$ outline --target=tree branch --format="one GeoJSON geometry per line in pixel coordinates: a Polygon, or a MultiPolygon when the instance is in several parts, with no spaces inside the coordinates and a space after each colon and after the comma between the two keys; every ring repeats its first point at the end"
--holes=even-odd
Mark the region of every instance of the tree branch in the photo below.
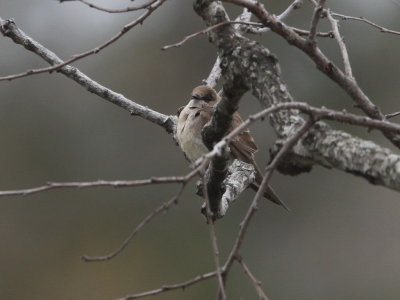
{"type": "Polygon", "coordinates": [[[327,10],[326,16],[331,24],[333,31],[334,38],[335,38],[339,46],[343,62],[345,73],[345,75],[351,78],[353,78],[352,70],[348,53],[347,48],[341,35],[340,34],[339,30],[338,21],[334,19],[330,11],[331,10],[327,10]]]}
{"type": "Polygon", "coordinates": [[[400,35],[400,31],[396,31],[391,29],[386,28],[363,17],[359,17],[349,16],[333,12],[332,11],[332,15],[335,17],[341,18],[343,20],[351,20],[363,22],[376,28],[381,32],[384,33],[388,33],[396,35],[400,35]]]}
{"type": "Polygon", "coordinates": [[[59,0],[60,3],[67,2],[80,2],[90,7],[91,8],[101,11],[111,13],[123,13],[128,12],[135,11],[147,8],[151,5],[157,1],[158,0],[152,0],[147,3],[133,7],[128,7],[121,9],[110,9],[99,6],[85,0],[59,0]]]}
{"type": "Polygon", "coordinates": [[[222,275],[220,260],[220,253],[218,248],[217,239],[215,231],[214,222],[215,218],[214,218],[212,209],[211,208],[211,203],[209,195],[207,181],[204,175],[203,177],[203,194],[205,199],[205,203],[207,223],[209,228],[210,237],[212,246],[214,261],[217,274],[218,284],[219,288],[219,292],[218,299],[221,300],[225,300],[226,298],[225,286],[224,281],[222,275]]]}
{"type": "Polygon", "coordinates": [[[310,32],[308,38],[309,43],[313,46],[311,47],[316,47],[316,38],[317,28],[326,0],[319,0],[319,2],[314,11],[311,22],[310,32]]]}
{"type": "MultiPolygon", "coordinates": [[[[399,156],[386,149],[375,144],[352,136],[344,132],[335,130],[323,123],[318,123],[308,134],[306,139],[296,145],[293,149],[290,156],[281,163],[278,170],[284,173],[293,175],[310,170],[314,164],[332,167],[363,177],[376,184],[380,184],[398,191],[400,185],[399,156]]],[[[255,42],[234,33],[232,27],[225,26],[209,33],[211,41],[218,47],[218,52],[224,54],[221,60],[222,74],[225,84],[233,81],[232,73],[242,77],[243,82],[249,84],[255,96],[263,106],[276,105],[293,102],[293,98],[280,76],[280,69],[277,59],[264,47],[255,42]],[[232,51],[232,45],[238,46],[232,51]],[[226,36],[229,36],[230,41],[226,41],[226,36]]],[[[271,123],[281,141],[277,141],[273,154],[277,152],[282,145],[282,141],[293,135],[305,121],[296,110],[286,110],[284,111],[276,111],[271,118],[271,123]]],[[[264,24],[292,41],[296,41],[305,47],[305,39],[301,38],[285,25],[250,1],[242,0],[228,0],[231,2],[238,3],[248,8],[259,17],[264,24]]],[[[195,8],[205,20],[209,27],[215,22],[219,23],[224,21],[224,11],[220,3],[197,0],[195,8]]],[[[396,136],[398,131],[387,128],[379,128],[387,135],[396,136]]],[[[220,152],[223,147],[223,143],[217,143],[211,152],[220,152]]],[[[341,72],[340,78],[347,82],[348,78],[341,72]]],[[[317,59],[325,58],[322,54],[317,59]]],[[[324,118],[329,118],[329,113],[324,118]]]]}
{"type": "MultiPolygon", "coordinates": [[[[358,107],[362,109],[369,117],[380,120],[384,120],[384,116],[380,109],[366,96],[354,79],[347,76],[323,54],[318,47],[311,47],[309,42],[293,31],[293,29],[286,25],[275,17],[267,12],[261,5],[257,5],[253,2],[248,0],[224,0],[224,2],[230,2],[247,8],[264,24],[269,27],[273,31],[281,36],[291,44],[297,47],[309,56],[315,63],[318,69],[325,74],[335,82],[354,100],[358,107]]],[[[400,136],[392,133],[383,131],[383,134],[395,145],[400,149],[400,136]]],[[[216,42],[217,47],[223,46],[216,42]]]]}
{"type": "Polygon", "coordinates": [[[195,284],[202,281],[215,277],[217,274],[216,270],[212,272],[207,273],[197,276],[190,280],[181,283],[168,285],[165,285],[157,289],[137,294],[128,295],[124,297],[116,299],[117,300],[130,300],[142,298],[159,294],[169,291],[180,289],[184,290],[187,287],[195,284]]]}
{"type": "Polygon", "coordinates": [[[177,204],[178,200],[182,193],[186,185],[187,181],[182,184],[177,194],[175,195],[169,200],[154,210],[139,223],[131,233],[116,250],[106,255],[102,256],[95,256],[97,257],[84,255],[80,258],[86,262],[91,262],[106,261],[111,259],[115,257],[123,251],[128,245],[136,234],[143,229],[145,225],[155,218],[156,216],[169,209],[173,204],[177,204]]]}
{"type": "Polygon", "coordinates": [[[239,263],[243,269],[243,270],[247,276],[248,276],[256,290],[258,294],[260,300],[268,300],[268,298],[265,293],[261,286],[261,283],[253,274],[243,260],[238,254],[236,258],[236,259],[239,263]]]}
{"type": "Polygon", "coordinates": [[[283,158],[299,140],[306,132],[310,129],[314,122],[314,121],[310,119],[300,127],[294,134],[287,138],[283,146],[267,167],[264,174],[263,179],[257,192],[247,212],[240,225],[239,231],[234,244],[223,267],[224,274],[226,274],[239,254],[246,233],[249,225],[257,209],[259,200],[262,196],[264,190],[272,176],[273,172],[283,158]]]}
{"type": "MultiPolygon", "coordinates": [[[[42,73],[52,72],[60,69],[65,66],[90,55],[99,53],[103,49],[107,47],[116,41],[120,38],[127,32],[139,24],[143,24],[144,20],[151,15],[153,11],[154,11],[167,0],[156,0],[158,1],[152,2],[150,6],[147,6],[147,11],[133,21],[125,25],[120,32],[107,41],[93,49],[75,55],[71,58],[69,60],[63,61],[59,58],[57,62],[53,61],[47,61],[53,66],[39,69],[28,70],[27,72],[0,77],[0,81],[11,80],[24,77],[42,73]]],[[[3,35],[11,37],[8,34],[10,30],[10,27],[17,28],[14,26],[10,26],[15,23],[11,20],[3,21],[0,17],[0,30],[3,35]]],[[[13,34],[13,30],[11,30],[11,34],[13,34]]],[[[28,50],[31,50],[26,47],[28,50]]]]}
{"type": "Polygon", "coordinates": [[[148,185],[159,184],[178,183],[182,183],[186,181],[186,176],[173,176],[169,177],[155,177],[147,179],[128,181],[130,180],[117,180],[111,181],[101,180],[85,182],[49,182],[42,186],[25,189],[14,190],[0,191],[0,196],[18,196],[16,195],[24,196],[28,195],[47,191],[55,189],[66,188],[77,188],[79,189],[96,187],[107,186],[115,188],[134,187],[148,185]]]}
{"type": "Polygon", "coordinates": [[[31,38],[18,28],[12,20],[0,20],[0,30],[4,36],[11,38],[15,43],[21,45],[28,50],[36,54],[52,65],[64,65],[59,68],[59,72],[78,83],[90,92],[95,94],[108,101],[126,110],[132,115],[139,116],[164,128],[169,134],[174,132],[176,117],[165,115],[141,105],[128,99],[121,94],[115,92],[98,83],[81,72],[77,68],[67,65],[55,54],[36,41],[31,38]]]}

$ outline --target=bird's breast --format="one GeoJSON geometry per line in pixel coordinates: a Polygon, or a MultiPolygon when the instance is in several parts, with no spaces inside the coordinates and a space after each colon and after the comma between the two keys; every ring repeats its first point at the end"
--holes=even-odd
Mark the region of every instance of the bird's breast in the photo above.
{"type": "Polygon", "coordinates": [[[197,108],[185,107],[180,114],[178,121],[177,128],[176,136],[178,140],[180,146],[189,160],[193,162],[199,158],[203,155],[209,152],[207,148],[204,144],[202,139],[201,132],[203,127],[207,121],[207,117],[202,110],[197,108]]]}

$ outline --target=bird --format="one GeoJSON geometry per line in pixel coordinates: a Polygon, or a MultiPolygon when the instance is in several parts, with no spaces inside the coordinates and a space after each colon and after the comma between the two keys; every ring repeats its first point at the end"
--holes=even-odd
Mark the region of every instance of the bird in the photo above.
{"type": "MultiPolygon", "coordinates": [[[[202,85],[194,88],[191,94],[188,104],[179,108],[177,114],[178,118],[175,135],[179,145],[185,156],[190,162],[194,162],[202,156],[208,153],[209,150],[203,141],[202,134],[202,129],[211,120],[216,108],[216,104],[222,99],[214,89],[206,85],[202,85]]],[[[230,154],[232,159],[237,159],[246,163],[253,165],[255,169],[255,182],[250,185],[257,192],[262,181],[263,176],[256,163],[254,155],[258,150],[254,140],[248,128],[237,135],[229,142],[230,154]]],[[[268,184],[263,193],[265,198],[289,210],[287,206],[280,199],[268,184]]],[[[238,112],[235,112],[232,116],[232,121],[226,134],[228,134],[243,122],[238,112]]]]}

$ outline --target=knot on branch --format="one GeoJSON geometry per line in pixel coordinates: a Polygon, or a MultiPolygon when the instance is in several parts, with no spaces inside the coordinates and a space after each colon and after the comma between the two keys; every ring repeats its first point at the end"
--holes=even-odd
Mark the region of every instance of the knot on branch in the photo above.
{"type": "Polygon", "coordinates": [[[15,30],[16,27],[14,19],[1,20],[0,18],[0,29],[1,33],[5,36],[8,36],[11,31],[15,30]]]}

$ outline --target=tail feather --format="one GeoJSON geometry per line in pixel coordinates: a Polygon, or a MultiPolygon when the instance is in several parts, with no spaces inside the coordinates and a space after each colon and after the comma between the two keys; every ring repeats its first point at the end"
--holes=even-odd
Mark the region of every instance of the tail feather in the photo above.
{"type": "MultiPolygon", "coordinates": [[[[274,191],[270,185],[267,185],[264,191],[263,195],[264,197],[278,205],[282,206],[284,208],[288,211],[290,211],[289,207],[284,203],[274,191]]],[[[255,181],[251,186],[254,190],[258,191],[260,186],[263,179],[263,177],[260,171],[257,166],[256,164],[256,177],[255,181]]]]}
{"type": "MultiPolygon", "coordinates": [[[[253,153],[246,148],[242,147],[242,145],[236,141],[232,141],[230,144],[230,149],[233,157],[246,163],[252,164],[255,168],[256,173],[256,177],[255,181],[251,186],[255,191],[259,191],[258,190],[263,178],[262,174],[258,167],[254,158],[253,153]]],[[[267,185],[263,194],[264,197],[277,204],[283,207],[288,211],[291,211],[288,207],[277,195],[269,185],[267,185]]]]}
{"type": "MultiPolygon", "coordinates": [[[[272,186],[267,185],[263,194],[264,197],[269,200],[273,202],[278,205],[282,206],[284,208],[288,211],[290,211],[290,209],[278,196],[271,187],[272,186]]],[[[255,191],[259,191],[260,183],[257,182],[253,183],[252,182],[251,186],[255,191]]]]}

